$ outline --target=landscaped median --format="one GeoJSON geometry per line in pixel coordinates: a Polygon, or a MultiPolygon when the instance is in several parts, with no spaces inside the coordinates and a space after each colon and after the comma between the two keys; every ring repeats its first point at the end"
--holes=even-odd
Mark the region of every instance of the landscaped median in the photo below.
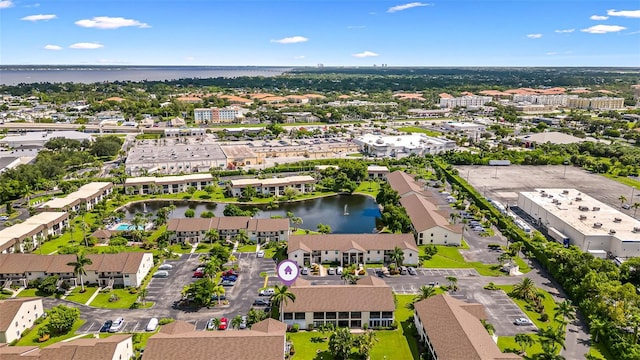
{"type": "MultiPolygon", "coordinates": [[[[413,324],[413,311],[406,306],[416,297],[412,295],[396,295],[397,302],[396,307],[395,318],[398,328],[394,330],[376,330],[375,335],[377,339],[370,353],[370,359],[419,359],[418,343],[416,339],[417,333],[413,324]]],[[[294,346],[295,350],[295,354],[292,358],[293,360],[330,359],[332,358],[328,348],[329,338],[330,334],[321,332],[317,331],[305,331],[294,333],[288,333],[287,336],[294,346]]]]}
{"type": "MultiPolygon", "coordinates": [[[[136,289],[113,289],[105,292],[100,292],[91,303],[90,306],[102,308],[119,309],[128,309],[134,307],[140,295],[139,291],[136,289]]],[[[139,305],[140,308],[148,308],[153,306],[154,302],[144,302],[139,305]]]]}
{"type": "MultiPolygon", "coordinates": [[[[500,276],[505,274],[500,271],[500,266],[497,264],[486,264],[479,262],[467,262],[460,253],[459,248],[451,246],[437,245],[437,253],[429,259],[422,262],[422,267],[427,268],[473,268],[477,270],[480,275],[487,276],[500,276]]],[[[425,255],[425,250],[428,245],[420,245],[419,248],[421,257],[425,255]]],[[[465,249],[466,244],[463,241],[463,245],[462,249],[465,249]]]]}

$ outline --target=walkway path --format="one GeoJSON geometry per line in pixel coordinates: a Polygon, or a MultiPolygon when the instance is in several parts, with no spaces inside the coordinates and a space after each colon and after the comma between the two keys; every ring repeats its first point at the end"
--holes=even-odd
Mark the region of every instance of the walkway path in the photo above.
{"type": "Polygon", "coordinates": [[[85,303],[85,305],[89,306],[91,302],[99,295],[100,291],[100,289],[96,289],[96,291],[92,295],[85,303]]]}

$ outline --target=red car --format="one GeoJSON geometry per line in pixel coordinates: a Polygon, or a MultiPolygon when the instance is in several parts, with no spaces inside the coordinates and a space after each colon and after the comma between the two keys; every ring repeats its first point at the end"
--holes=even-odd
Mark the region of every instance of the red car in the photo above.
{"type": "Polygon", "coordinates": [[[197,278],[201,278],[205,276],[204,275],[203,271],[195,271],[193,275],[193,277],[197,278]]]}
{"type": "Polygon", "coordinates": [[[227,318],[224,317],[220,319],[220,324],[218,328],[218,330],[226,330],[228,325],[228,321],[227,318]]]}

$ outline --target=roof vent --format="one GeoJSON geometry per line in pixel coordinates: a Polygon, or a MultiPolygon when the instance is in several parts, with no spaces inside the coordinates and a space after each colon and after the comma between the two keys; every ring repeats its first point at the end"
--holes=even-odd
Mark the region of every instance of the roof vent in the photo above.
{"type": "Polygon", "coordinates": [[[615,219],[614,217],[614,221],[615,223],[619,223],[623,220],[620,218],[616,217],[615,219]]]}
{"type": "Polygon", "coordinates": [[[585,215],[580,215],[579,218],[581,220],[586,220],[587,218],[587,216],[585,215]]]}
{"type": "Polygon", "coordinates": [[[600,209],[600,207],[594,207],[593,206],[592,211],[599,211],[600,209]]]}
{"type": "Polygon", "coordinates": [[[581,211],[589,211],[589,207],[587,206],[578,206],[578,209],[581,211]]]}
{"type": "Polygon", "coordinates": [[[541,193],[541,197],[547,197],[547,194],[543,192],[541,193]]]}
{"type": "Polygon", "coordinates": [[[636,233],[640,232],[640,227],[634,227],[632,231],[632,232],[636,233]]]}
{"type": "Polygon", "coordinates": [[[601,223],[594,223],[593,226],[593,228],[601,228],[603,224],[601,223]]]}
{"type": "Polygon", "coordinates": [[[609,234],[615,234],[616,232],[616,230],[614,229],[610,229],[609,232],[609,234]]]}
{"type": "Polygon", "coordinates": [[[575,201],[582,201],[582,198],[581,197],[577,197],[576,196],[575,201]]]}
{"type": "Polygon", "coordinates": [[[569,192],[569,190],[563,190],[562,193],[564,194],[568,194],[569,192]]]}

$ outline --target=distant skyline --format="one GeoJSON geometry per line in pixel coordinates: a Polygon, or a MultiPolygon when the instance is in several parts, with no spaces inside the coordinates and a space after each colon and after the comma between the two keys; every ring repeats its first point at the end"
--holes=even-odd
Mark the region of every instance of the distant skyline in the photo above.
{"type": "Polygon", "coordinates": [[[636,0],[609,1],[597,0],[443,0],[439,1],[335,0],[176,0],[64,0],[48,1],[0,0],[0,65],[128,65],[293,66],[368,66],[385,64],[395,66],[640,66],[640,2],[636,0]]]}

